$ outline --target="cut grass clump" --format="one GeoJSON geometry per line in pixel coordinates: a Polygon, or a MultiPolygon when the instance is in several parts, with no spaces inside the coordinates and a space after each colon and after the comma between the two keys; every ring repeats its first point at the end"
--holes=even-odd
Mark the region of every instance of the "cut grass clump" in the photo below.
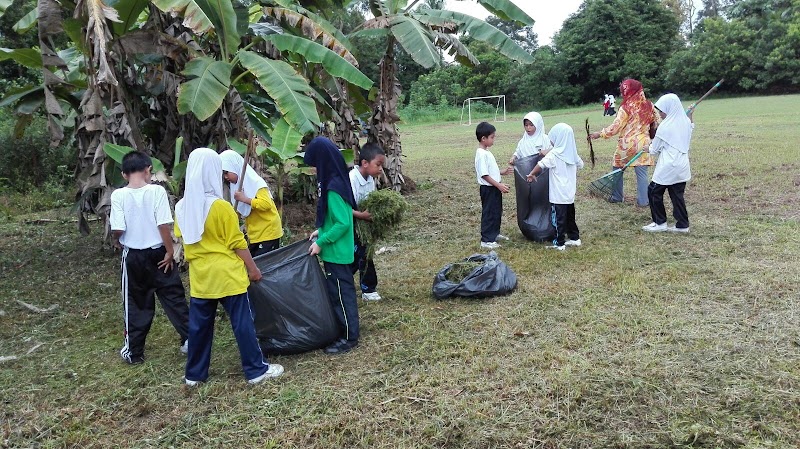
{"type": "Polygon", "coordinates": [[[457,262],[452,264],[450,268],[445,274],[445,279],[451,282],[458,283],[462,282],[472,271],[478,267],[482,266],[485,262],[471,261],[466,261],[462,262],[457,262]]]}
{"type": "Polygon", "coordinates": [[[357,220],[355,225],[358,238],[366,247],[370,258],[374,253],[376,243],[385,238],[398,228],[408,207],[406,200],[396,191],[385,189],[373,192],[361,201],[358,206],[360,211],[368,211],[372,217],[372,221],[357,220]]]}

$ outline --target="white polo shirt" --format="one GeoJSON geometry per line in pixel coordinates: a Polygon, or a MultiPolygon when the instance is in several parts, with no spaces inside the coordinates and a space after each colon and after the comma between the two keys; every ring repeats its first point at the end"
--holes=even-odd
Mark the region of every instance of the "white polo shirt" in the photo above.
{"type": "Polygon", "coordinates": [[[124,247],[132,249],[141,249],[156,248],[164,244],[157,226],[164,224],[172,224],[173,220],[166,191],[163,187],[153,184],[149,184],[139,188],[123,187],[112,192],[111,199],[110,227],[112,231],[123,231],[120,242],[124,247]]]}
{"type": "Polygon", "coordinates": [[[365,198],[372,192],[376,190],[376,185],[373,177],[370,175],[364,178],[357,167],[354,167],[349,173],[351,187],[356,204],[360,203],[365,198]]]}
{"type": "Polygon", "coordinates": [[[476,151],[475,162],[475,167],[478,184],[481,185],[491,186],[492,184],[482,178],[483,176],[488,175],[497,182],[500,183],[501,179],[500,171],[494,156],[490,151],[479,147],[476,151]]]}
{"type": "Polygon", "coordinates": [[[574,204],[577,180],[577,170],[583,167],[584,163],[579,156],[576,164],[567,164],[559,158],[551,151],[540,160],[537,165],[542,168],[549,168],[549,201],[553,204],[574,204]]]}

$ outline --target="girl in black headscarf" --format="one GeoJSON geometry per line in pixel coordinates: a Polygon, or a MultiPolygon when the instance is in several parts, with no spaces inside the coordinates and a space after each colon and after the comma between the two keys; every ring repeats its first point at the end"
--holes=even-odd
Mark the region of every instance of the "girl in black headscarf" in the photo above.
{"type": "Polygon", "coordinates": [[[354,260],[353,210],[356,206],[350,184],[347,166],[337,146],[327,138],[317,137],[310,142],[306,148],[304,162],[308,165],[316,168],[318,185],[318,200],[316,226],[318,230],[312,233],[309,253],[313,255],[319,254],[324,264],[329,297],[341,329],[340,338],[323,350],[328,354],[339,354],[350,351],[358,345],[359,333],[359,321],[353,273],[351,267],[354,260]]]}

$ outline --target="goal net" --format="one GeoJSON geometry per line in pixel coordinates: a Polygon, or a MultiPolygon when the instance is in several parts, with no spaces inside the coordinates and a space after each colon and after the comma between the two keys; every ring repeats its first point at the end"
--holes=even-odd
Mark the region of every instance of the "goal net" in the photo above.
{"type": "Polygon", "coordinates": [[[463,101],[460,122],[463,125],[472,125],[473,114],[476,118],[491,115],[493,109],[494,115],[494,121],[498,122],[502,122],[506,121],[506,108],[505,95],[491,95],[493,96],[470,97],[463,101]],[[466,123],[463,121],[465,113],[465,111],[468,119],[466,123]],[[502,107],[502,119],[498,119],[502,107]]]}

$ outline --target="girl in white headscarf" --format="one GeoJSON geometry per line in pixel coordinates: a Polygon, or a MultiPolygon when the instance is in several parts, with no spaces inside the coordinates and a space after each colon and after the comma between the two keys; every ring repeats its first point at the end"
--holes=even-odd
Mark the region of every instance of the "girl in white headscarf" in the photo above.
{"type": "Polygon", "coordinates": [[[185,179],[186,187],[184,197],[176,206],[175,235],[184,237],[184,255],[189,264],[190,292],[188,350],[185,377],[185,384],[194,386],[208,378],[215,318],[218,302],[222,304],[228,316],[238,345],[245,377],[252,385],[268,378],[280,376],[284,368],[276,364],[269,364],[263,356],[256,335],[247,290],[250,281],[259,281],[262,275],[249,253],[246,240],[239,228],[239,220],[230,203],[222,199],[222,161],[217,153],[207,148],[198,148],[190,153],[185,179]]]}
{"type": "Polygon", "coordinates": [[[239,202],[236,211],[244,218],[251,256],[255,257],[278,248],[283,232],[281,219],[266,181],[259,176],[253,168],[248,165],[241,184],[239,178],[244,161],[242,156],[231,150],[225,150],[220,155],[222,162],[223,178],[230,184],[231,203],[239,202]],[[239,186],[243,187],[241,192],[239,186]]]}
{"type": "Polygon", "coordinates": [[[689,155],[690,142],[694,126],[691,115],[687,116],[679,99],[675,94],[668,94],[661,97],[655,105],[662,120],[658,127],[654,138],[649,148],[650,154],[659,156],[648,191],[651,213],[653,222],[642,228],[648,232],[689,232],[689,222],[684,197],[686,183],[691,177],[689,155]],[[673,207],[673,215],[676,221],[675,226],[667,226],[667,218],[663,200],[665,190],[669,192],[673,207]]]}
{"type": "Polygon", "coordinates": [[[549,199],[552,206],[553,225],[556,229],[556,238],[553,242],[553,248],[563,251],[566,246],[581,246],[579,231],[575,219],[575,208],[574,203],[577,180],[577,170],[583,168],[584,164],[578,153],[572,128],[564,123],[560,123],[551,128],[549,135],[553,148],[536,165],[527,178],[528,182],[534,182],[545,167],[549,169],[549,199]]]}
{"type": "Polygon", "coordinates": [[[509,161],[509,165],[514,165],[516,160],[536,154],[545,154],[551,147],[551,143],[545,131],[543,119],[539,113],[535,112],[530,112],[523,117],[524,132],[520,140],[514,153],[509,161]]]}

